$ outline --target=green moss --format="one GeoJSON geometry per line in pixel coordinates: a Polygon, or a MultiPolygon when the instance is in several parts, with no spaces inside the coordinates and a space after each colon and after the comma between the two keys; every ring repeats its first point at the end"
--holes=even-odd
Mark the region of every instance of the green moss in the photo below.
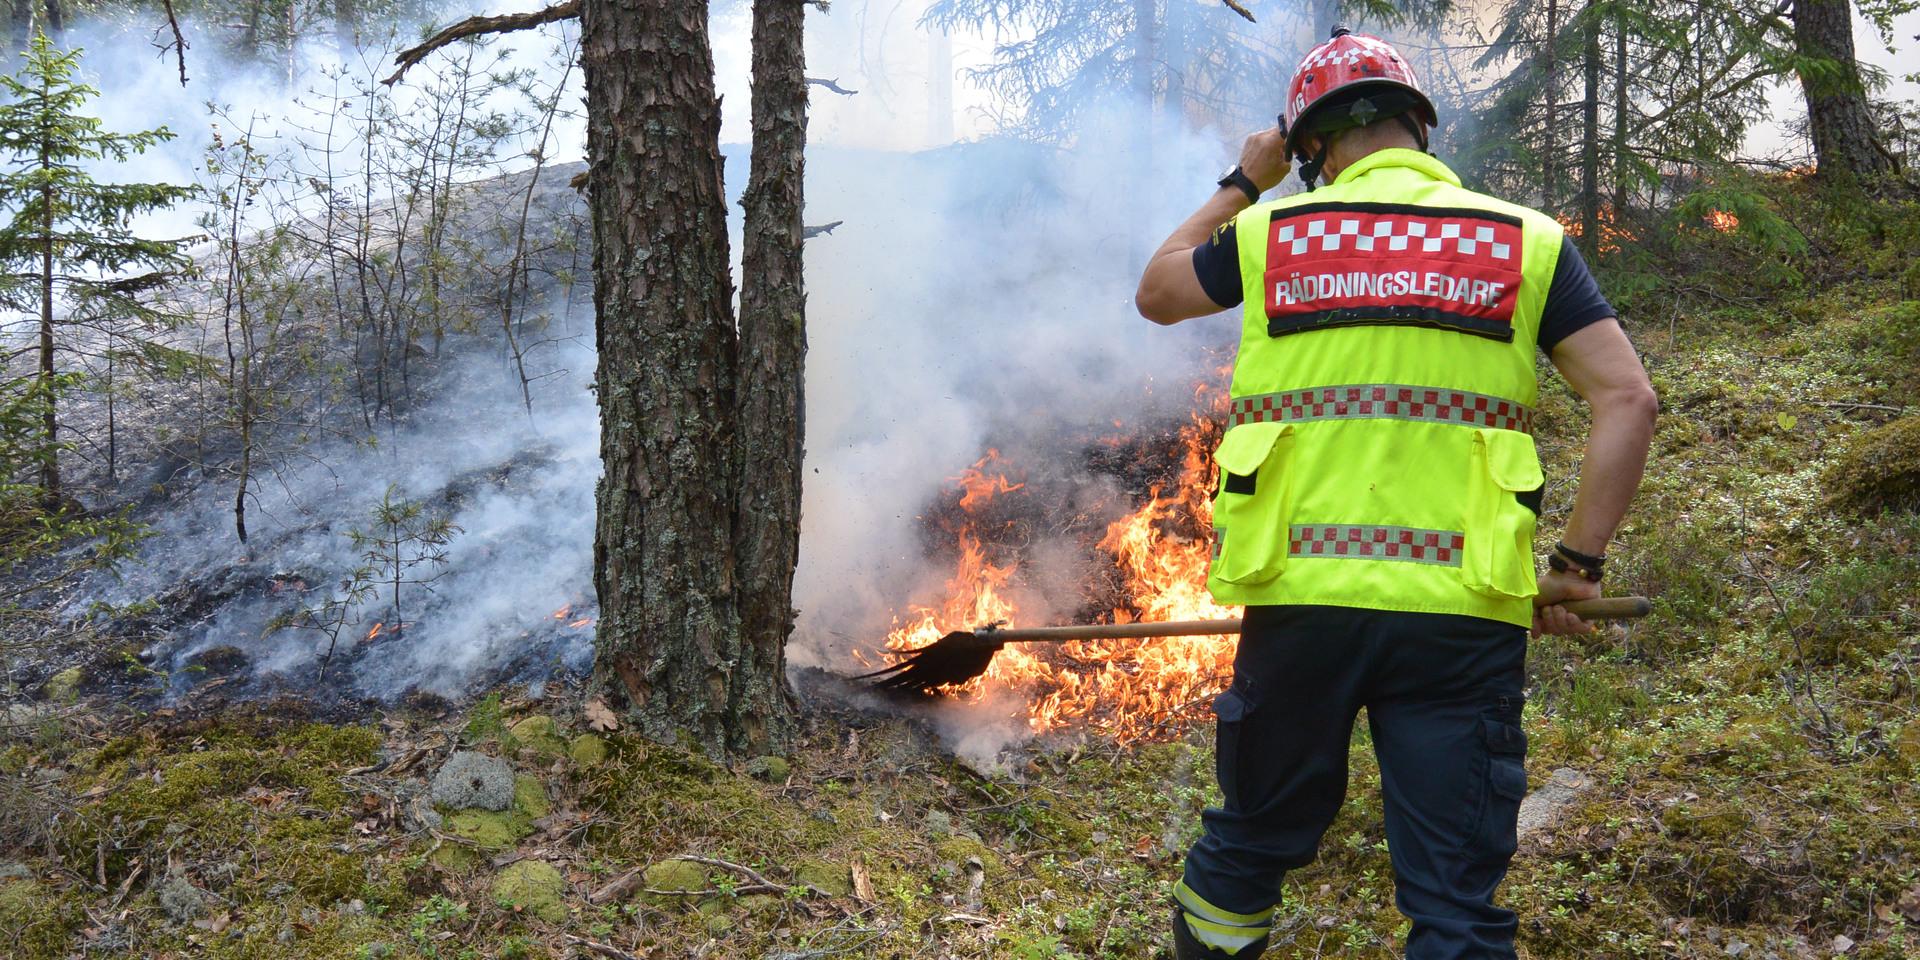
{"type": "Polygon", "coordinates": [[[469,718],[463,732],[466,743],[475,744],[490,740],[503,740],[507,735],[500,694],[494,692],[473,705],[469,712],[469,718]]]}
{"type": "Polygon", "coordinates": [[[568,745],[561,735],[557,725],[551,717],[540,715],[533,715],[524,718],[512,725],[510,732],[513,743],[519,748],[529,751],[542,760],[555,760],[568,755],[568,745]]]}
{"type": "Polygon", "coordinates": [[[829,896],[840,897],[851,896],[852,888],[850,869],[845,865],[817,859],[807,859],[799,862],[795,868],[795,881],[813,888],[829,896]]]}
{"type": "Polygon", "coordinates": [[[1844,451],[1828,470],[1825,478],[1830,504],[1863,516],[1871,516],[1889,510],[1920,511],[1920,415],[1910,415],[1856,435],[1847,443],[1844,451]]]}
{"type": "Polygon", "coordinates": [[[441,829],[447,834],[467,840],[485,852],[497,852],[510,848],[531,832],[531,822],[514,810],[500,812],[471,809],[450,812],[446,815],[441,829]]]}
{"type": "Polygon", "coordinates": [[[712,888],[712,870],[705,865],[683,860],[666,860],[649,865],[642,873],[642,889],[648,891],[661,891],[661,893],[645,893],[641,896],[644,901],[658,905],[684,903],[688,898],[670,895],[674,893],[694,893],[712,888]]]}
{"type": "Polygon", "coordinates": [[[551,807],[543,785],[539,779],[530,775],[521,774],[515,777],[514,813],[529,820],[538,820],[549,815],[551,807]]]}
{"type": "Polygon", "coordinates": [[[78,700],[78,689],[83,676],[82,670],[78,665],[61,671],[48,678],[43,685],[42,692],[44,699],[50,702],[61,704],[70,704],[78,700]]]}
{"type": "Polygon", "coordinates": [[[495,901],[506,907],[537,916],[551,923],[558,923],[567,919],[568,911],[563,898],[566,888],[565,880],[553,865],[542,861],[524,860],[508,866],[496,877],[491,889],[495,901]]]}
{"type": "Polygon", "coordinates": [[[609,753],[607,743],[603,738],[592,734],[583,734],[572,738],[568,748],[568,754],[577,768],[590,769],[606,761],[609,753]]]}

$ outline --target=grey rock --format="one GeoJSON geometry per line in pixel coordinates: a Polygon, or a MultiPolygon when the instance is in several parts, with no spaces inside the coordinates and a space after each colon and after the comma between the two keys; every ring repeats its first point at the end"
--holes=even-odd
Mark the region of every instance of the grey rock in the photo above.
{"type": "Polygon", "coordinates": [[[513,768],[503,760],[476,752],[461,751],[453,754],[431,781],[430,794],[435,803],[454,809],[507,810],[513,803],[515,791],[513,768]]]}
{"type": "Polygon", "coordinates": [[[205,915],[208,908],[207,899],[204,893],[183,877],[172,874],[157,885],[156,893],[159,905],[164,913],[177,923],[188,923],[205,915]]]}
{"type": "Polygon", "coordinates": [[[1530,792],[1522,802],[1518,815],[1517,834],[1522,839],[1551,826],[1559,820],[1578,798],[1593,787],[1592,778],[1568,767],[1554,770],[1547,782],[1538,789],[1530,792]]]}
{"type": "Polygon", "coordinates": [[[0,861],[0,882],[19,879],[29,879],[33,876],[31,870],[21,863],[10,861],[0,861]]]}

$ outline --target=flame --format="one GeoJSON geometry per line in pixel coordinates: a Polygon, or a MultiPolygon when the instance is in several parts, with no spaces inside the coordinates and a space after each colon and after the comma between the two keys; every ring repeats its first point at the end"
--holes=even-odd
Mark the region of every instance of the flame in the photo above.
{"type": "MultiPolygon", "coordinates": [[[[1597,249],[1602,254],[1613,254],[1620,250],[1623,242],[1637,241],[1639,236],[1620,224],[1612,205],[1601,205],[1598,210],[1596,219],[1599,233],[1597,249]]],[[[1568,236],[1578,239],[1583,237],[1584,225],[1582,217],[1572,214],[1556,215],[1556,219],[1562,225],[1568,236]]]]}
{"type": "Polygon", "coordinates": [[[1704,216],[1705,222],[1711,227],[1719,232],[1729,234],[1735,232],[1739,225],[1739,218],[1734,214],[1729,212],[1717,210],[1710,210],[1704,216]]]}
{"type": "Polygon", "coordinates": [[[369,642],[381,636],[387,632],[385,622],[376,622],[368,632],[362,642],[369,642]]]}
{"type": "Polygon", "coordinates": [[[587,617],[573,620],[566,625],[570,628],[577,629],[593,626],[596,622],[594,618],[587,617]]]}
{"type": "Polygon", "coordinates": [[[572,614],[573,606],[569,603],[558,609],[551,615],[553,619],[563,621],[568,619],[572,614]]]}
{"type": "MultiPolygon", "coordinates": [[[[1235,644],[1226,636],[1009,645],[1000,650],[983,676],[945,693],[963,699],[979,699],[995,688],[1020,689],[1033,697],[1027,720],[1032,730],[1042,732],[1075,723],[1094,726],[1121,740],[1174,732],[1228,682],[1235,644]]],[[[1119,572],[1124,602],[1106,615],[1113,622],[1238,618],[1240,610],[1215,604],[1204,586],[1210,552],[1212,452],[1227,405],[1226,392],[1204,383],[1195,387],[1197,412],[1175,437],[1182,467],[1173,483],[1151,488],[1146,503],[1109,525],[1096,547],[1109,556],[1119,572]]],[[[933,642],[948,630],[1016,620],[1016,605],[1007,594],[1018,573],[1018,562],[996,563],[989,560],[981,533],[990,523],[983,508],[1025,485],[1012,481],[999,451],[993,450],[956,479],[961,517],[954,534],[958,557],[939,604],[913,607],[908,621],[887,635],[888,650],[914,649],[933,642]]],[[[1117,446],[1124,438],[1110,437],[1101,442],[1117,446]]]]}

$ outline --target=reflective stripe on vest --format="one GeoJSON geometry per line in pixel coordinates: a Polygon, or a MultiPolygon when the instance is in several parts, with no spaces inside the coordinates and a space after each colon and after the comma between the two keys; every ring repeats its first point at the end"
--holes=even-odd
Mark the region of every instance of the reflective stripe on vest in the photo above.
{"type": "Polygon", "coordinates": [[[1468,391],[1395,384],[1361,384],[1329,387],[1319,387],[1236,398],[1230,404],[1228,426],[1262,422],[1296,422],[1321,419],[1391,418],[1484,426],[1531,433],[1534,411],[1518,402],[1468,391]]]}
{"type": "Polygon", "coordinates": [[[1289,527],[1289,554],[1293,556],[1347,557],[1357,559],[1401,560],[1458,567],[1465,536],[1460,532],[1388,526],[1296,524],[1289,527]]]}

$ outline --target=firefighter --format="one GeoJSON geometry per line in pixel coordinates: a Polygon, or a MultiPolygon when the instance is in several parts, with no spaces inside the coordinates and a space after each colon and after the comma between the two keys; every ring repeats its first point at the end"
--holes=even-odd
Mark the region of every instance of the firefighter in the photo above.
{"type": "Polygon", "coordinates": [[[1468,189],[1426,146],[1437,115],[1402,56],[1387,42],[1341,29],[1306,56],[1291,79],[1281,127],[1252,135],[1216,193],[1157,250],[1142,276],[1135,303],[1146,318],[1166,325],[1243,304],[1227,431],[1215,453],[1219,474],[1209,588],[1219,603],[1246,606],[1231,686],[1214,701],[1221,806],[1208,809],[1174,892],[1175,957],[1250,960],[1264,950],[1286,871],[1308,864],[1345,797],[1351,729],[1364,706],[1378,762],[1397,906],[1411,921],[1405,953],[1411,959],[1514,957],[1515,915],[1492,900],[1515,849],[1517,811],[1526,789],[1522,716],[1527,631],[1576,634],[1591,628],[1557,603],[1599,595],[1610,540],[1640,482],[1658,403],[1637,355],[1583,261],[1554,218],[1468,189]],[[1541,574],[1532,549],[1544,481],[1532,434],[1537,406],[1535,351],[1540,349],[1591,408],[1592,424],[1573,508],[1541,574]],[[1262,203],[1297,161],[1309,191],[1262,203]]]}

